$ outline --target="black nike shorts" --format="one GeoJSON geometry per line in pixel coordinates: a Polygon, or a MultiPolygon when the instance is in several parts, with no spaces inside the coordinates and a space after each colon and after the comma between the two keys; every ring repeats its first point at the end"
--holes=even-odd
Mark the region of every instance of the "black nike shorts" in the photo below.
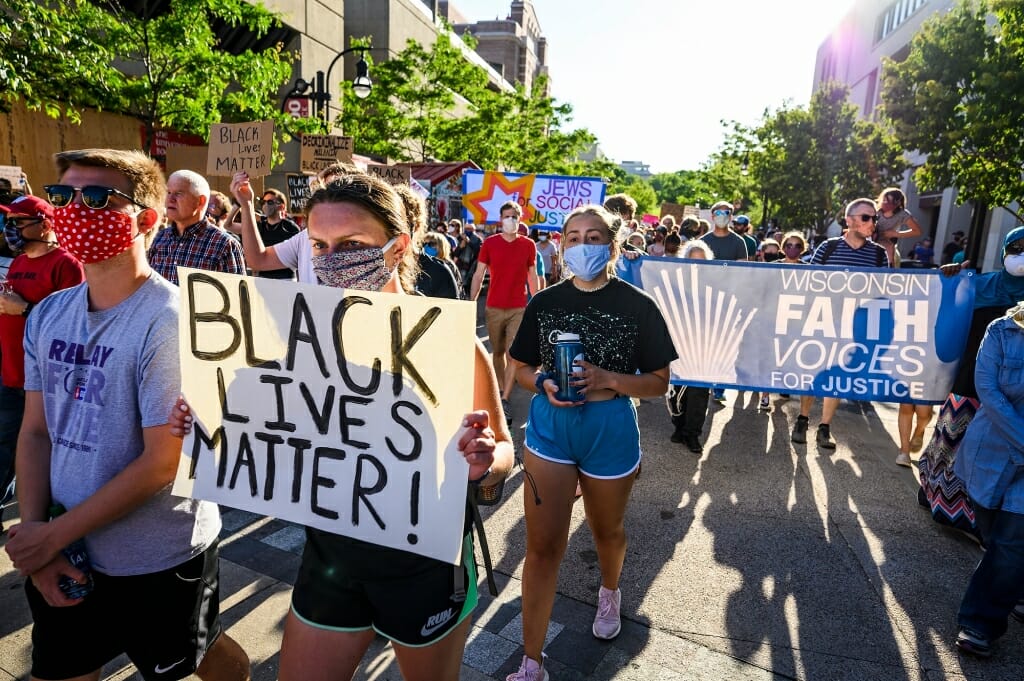
{"type": "Polygon", "coordinates": [[[175,681],[191,675],[221,632],[219,615],[218,550],[216,541],[203,552],[183,564],[160,572],[134,576],[108,576],[93,570],[94,588],[77,606],[52,607],[47,604],[30,579],[26,580],[26,592],[33,618],[32,641],[32,677],[49,680],[68,679],[93,672],[122,653],[126,653],[146,681],[175,681]]]}
{"type": "Polygon", "coordinates": [[[462,565],[455,565],[415,554],[307,528],[307,539],[292,598],[292,610],[299,620],[310,626],[331,631],[356,632],[372,629],[398,644],[415,647],[431,645],[454,629],[471,614],[478,600],[477,578],[471,533],[464,538],[462,565]]]}

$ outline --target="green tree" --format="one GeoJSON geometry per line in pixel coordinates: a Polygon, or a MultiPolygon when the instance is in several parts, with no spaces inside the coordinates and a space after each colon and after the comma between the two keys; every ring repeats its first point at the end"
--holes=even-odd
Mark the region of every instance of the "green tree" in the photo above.
{"type": "Polygon", "coordinates": [[[356,98],[349,82],[342,85],[344,105],[339,120],[345,133],[354,137],[358,150],[401,161],[422,162],[446,156],[451,148],[449,133],[455,125],[453,118],[457,107],[472,107],[476,101],[485,107],[492,102],[485,92],[487,84],[486,73],[466,60],[449,33],[442,33],[428,50],[411,38],[403,51],[373,66],[374,87],[369,97],[362,100],[356,98]]]}
{"type": "Polygon", "coordinates": [[[770,217],[778,218],[783,226],[823,233],[850,200],[863,196],[874,196],[884,187],[898,182],[907,167],[902,150],[890,132],[879,123],[858,119],[856,107],[849,101],[848,87],[838,83],[828,83],[814,94],[807,108],[786,105],[777,111],[765,113],[759,126],[748,131],[737,127],[730,135],[731,142],[737,149],[749,145],[743,156],[747,160],[749,184],[746,189],[753,204],[760,195],[760,204],[771,207],[770,217]]]}
{"type": "MultiPolygon", "coordinates": [[[[1011,0],[977,1],[959,3],[953,10],[926,20],[912,42],[909,53],[903,62],[884,61],[882,97],[885,115],[903,146],[926,154],[926,161],[915,170],[915,182],[924,189],[937,190],[949,186],[956,187],[959,201],[975,201],[983,210],[988,206],[1008,206],[1024,197],[1024,111],[1018,98],[1024,90],[1024,4],[1011,0]]],[[[1009,209],[1020,220],[1024,220],[1020,210],[1009,209]]]]}
{"type": "MultiPolygon", "coordinates": [[[[429,49],[410,39],[403,51],[373,66],[374,89],[363,101],[355,96],[350,83],[341,83],[343,107],[339,120],[346,135],[354,136],[357,150],[399,161],[472,160],[483,168],[512,170],[519,172],[548,172],[574,158],[595,139],[587,130],[563,130],[571,119],[571,106],[558,103],[545,94],[546,80],[540,79],[528,93],[521,85],[512,90],[490,88],[486,71],[468,61],[454,41],[460,38],[449,32],[442,33],[429,49]]],[[[369,45],[368,41],[355,41],[353,45],[369,45]]],[[[469,35],[462,40],[473,45],[469,35]]]]}
{"type": "Polygon", "coordinates": [[[212,26],[219,21],[231,28],[244,28],[261,37],[280,24],[278,18],[260,5],[240,0],[171,0],[169,5],[152,0],[142,3],[135,14],[114,1],[62,0],[44,8],[31,8],[33,0],[12,0],[19,27],[10,31],[11,14],[0,12],[5,17],[0,29],[13,40],[0,58],[0,69],[8,68],[21,74],[3,96],[9,101],[22,96],[30,106],[43,107],[52,115],[58,116],[62,107],[72,111],[85,106],[99,107],[134,116],[144,124],[145,148],[149,148],[156,129],[164,127],[206,136],[211,123],[226,121],[285,119],[277,107],[277,92],[290,76],[291,55],[278,44],[258,52],[248,50],[236,55],[220,48],[212,26]],[[30,20],[44,22],[40,25],[26,26],[30,20]]]}
{"type": "Polygon", "coordinates": [[[6,0],[0,11],[0,81],[5,85],[0,91],[0,110],[8,111],[14,102],[21,100],[32,110],[44,109],[50,117],[59,118],[63,111],[74,123],[80,121],[80,109],[84,107],[104,108],[109,103],[119,98],[111,86],[118,74],[111,64],[112,56],[91,38],[98,28],[90,24],[88,17],[75,17],[75,7],[64,3],[44,4],[34,0],[6,0]]]}

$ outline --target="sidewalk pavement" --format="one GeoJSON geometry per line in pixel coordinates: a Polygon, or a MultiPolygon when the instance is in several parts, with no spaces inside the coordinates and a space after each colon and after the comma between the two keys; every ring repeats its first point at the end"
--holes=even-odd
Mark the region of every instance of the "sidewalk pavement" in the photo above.
{"type": "MultiPolygon", "coordinates": [[[[957,605],[968,577],[981,552],[976,544],[935,524],[917,503],[914,470],[895,466],[896,412],[894,404],[843,403],[834,421],[835,453],[789,442],[789,430],[798,410],[797,401],[772,396],[772,412],[758,414],[756,394],[729,392],[726,406],[711,408],[705,453],[700,457],[668,441],[671,427],[662,400],[647,400],[639,407],[645,460],[627,515],[629,546],[622,579],[624,630],[614,642],[597,641],[590,633],[599,582],[597,558],[580,502],[576,503],[546,648],[552,680],[680,681],[694,679],[847,679],[854,681],[967,679],[1018,681],[1024,677],[1024,628],[1014,622],[990,661],[959,658],[952,646],[957,605]]],[[[275,680],[282,627],[303,541],[302,529],[284,522],[225,508],[222,547],[223,612],[228,632],[251,654],[254,680],[275,680]]],[[[484,593],[466,650],[462,678],[471,681],[501,679],[517,667],[521,654],[520,592],[525,540],[521,473],[511,477],[501,506],[485,510],[487,532],[500,590],[497,599],[484,593]]],[[[0,679],[28,679],[31,621],[22,592],[23,582],[0,551],[0,679]]],[[[379,638],[367,655],[356,679],[400,680],[390,648],[379,638]]],[[[513,399],[514,431],[520,446],[528,396],[518,389],[513,399]]],[[[138,679],[134,669],[123,657],[104,668],[104,679],[138,679]]]]}

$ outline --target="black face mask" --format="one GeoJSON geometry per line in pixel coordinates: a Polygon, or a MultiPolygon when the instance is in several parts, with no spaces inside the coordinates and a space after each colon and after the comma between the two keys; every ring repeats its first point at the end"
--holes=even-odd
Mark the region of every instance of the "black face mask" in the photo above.
{"type": "Polygon", "coordinates": [[[776,252],[777,253],[763,253],[763,260],[766,262],[772,262],[780,259],[784,256],[780,253],[776,252]]]}

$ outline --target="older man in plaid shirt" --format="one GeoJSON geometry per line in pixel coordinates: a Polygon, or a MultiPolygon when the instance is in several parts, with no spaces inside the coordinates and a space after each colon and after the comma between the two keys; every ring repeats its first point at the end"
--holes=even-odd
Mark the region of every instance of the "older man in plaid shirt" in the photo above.
{"type": "Polygon", "coordinates": [[[151,267],[171,283],[178,285],[177,266],[221,272],[240,274],[246,273],[242,249],[238,242],[223,231],[211,226],[205,218],[206,209],[210,199],[209,183],[200,174],[187,170],[179,170],[170,175],[167,182],[166,214],[170,224],[158,233],[148,250],[148,259],[151,267]]]}

